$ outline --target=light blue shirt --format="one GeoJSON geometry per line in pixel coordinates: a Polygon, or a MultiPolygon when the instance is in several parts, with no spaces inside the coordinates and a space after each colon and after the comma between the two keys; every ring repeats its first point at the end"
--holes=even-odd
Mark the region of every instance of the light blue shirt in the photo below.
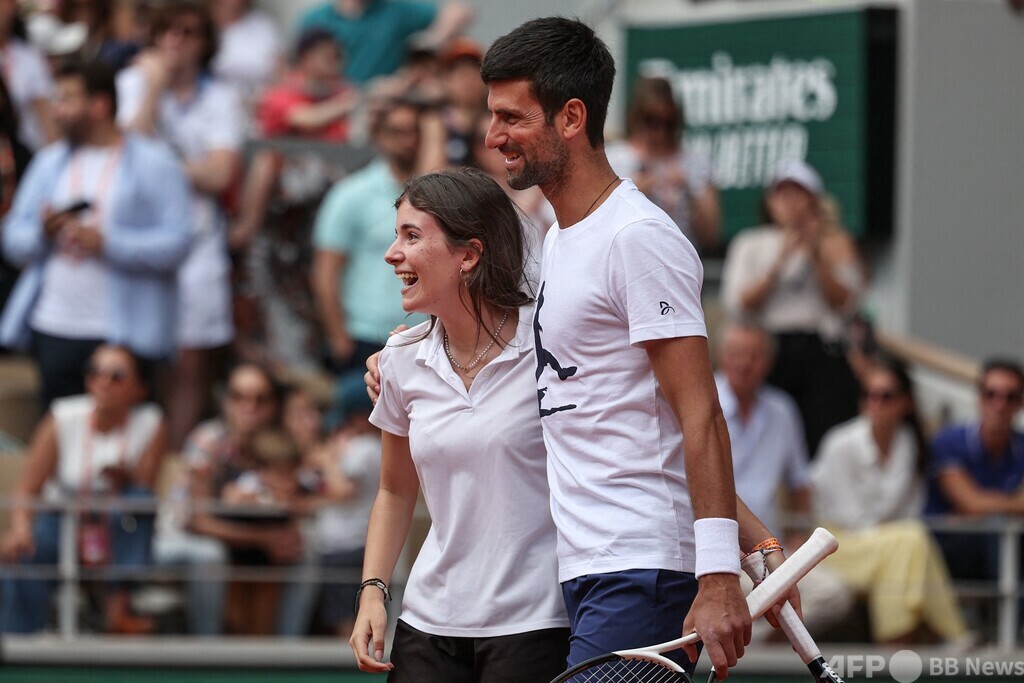
{"type": "Polygon", "coordinates": [[[724,375],[716,374],[716,381],[720,401],[728,427],[731,445],[736,492],[746,505],[776,536],[784,533],[779,521],[777,497],[778,490],[784,483],[790,490],[810,487],[810,470],[802,423],[794,401],[783,391],[765,384],[758,391],[753,410],[747,421],[742,420],[737,399],[724,375]]]}
{"type": "MultiPolygon", "coordinates": [[[[110,268],[110,329],[105,339],[109,342],[124,345],[142,356],[154,359],[169,355],[174,349],[176,308],[177,269],[187,255],[193,230],[188,183],[175,157],[165,144],[125,133],[122,160],[114,181],[110,210],[104,225],[102,258],[110,268]]],[[[0,344],[16,348],[27,348],[31,334],[28,322],[42,287],[42,274],[53,247],[43,234],[43,211],[54,198],[56,185],[71,157],[69,144],[59,141],[45,148],[34,158],[18,186],[13,205],[4,222],[3,247],[8,260],[24,269],[0,319],[0,344]]]]}
{"type": "Polygon", "coordinates": [[[349,335],[355,340],[383,345],[387,341],[389,332],[400,324],[415,325],[425,320],[424,316],[406,314],[401,305],[402,282],[383,258],[394,240],[397,214],[394,204],[403,189],[384,160],[378,158],[362,170],[340,181],[328,193],[317,215],[314,233],[315,248],[345,254],[346,263],[341,279],[342,303],[347,321],[349,335]]]}

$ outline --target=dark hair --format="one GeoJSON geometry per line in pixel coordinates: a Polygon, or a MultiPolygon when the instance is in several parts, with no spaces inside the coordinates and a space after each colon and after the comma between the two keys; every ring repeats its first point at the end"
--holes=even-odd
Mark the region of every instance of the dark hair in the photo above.
{"type": "Polygon", "coordinates": [[[930,446],[924,431],[917,404],[913,381],[910,376],[907,365],[903,362],[890,356],[882,355],[872,363],[872,369],[884,372],[892,376],[896,381],[900,391],[906,396],[910,404],[910,409],[903,421],[911,428],[914,436],[917,453],[916,466],[918,473],[922,474],[926,472],[930,458],[930,446]]]}
{"type": "Polygon", "coordinates": [[[218,45],[218,34],[209,11],[205,5],[191,0],[173,0],[159,8],[153,18],[150,28],[150,45],[155,44],[156,40],[173,26],[182,16],[191,15],[200,19],[202,36],[204,43],[204,50],[201,60],[201,69],[206,70],[217,51],[218,45]]]}
{"type": "Polygon", "coordinates": [[[156,362],[143,358],[126,346],[112,343],[103,343],[96,348],[90,356],[86,369],[87,373],[91,367],[93,358],[101,351],[114,351],[124,354],[129,360],[133,368],[136,377],[145,390],[147,396],[152,389],[155,380],[156,368],[156,362]]]}
{"type": "MultiPolygon", "coordinates": [[[[91,7],[92,14],[88,27],[90,41],[95,38],[97,32],[106,37],[113,33],[112,28],[114,4],[113,0],[93,0],[91,7]]],[[[75,14],[77,2],[59,2],[57,10],[57,16],[65,25],[77,21],[75,14]]]]}
{"type": "Polygon", "coordinates": [[[116,83],[116,73],[113,67],[103,62],[97,61],[72,60],[61,64],[57,71],[56,80],[74,78],[82,80],[87,95],[108,97],[111,105],[111,118],[116,118],[118,103],[116,83]]]}
{"type": "MultiPolygon", "coordinates": [[[[490,176],[474,168],[458,168],[421,176],[408,181],[395,204],[396,209],[404,202],[431,215],[439,224],[449,245],[454,248],[476,248],[470,243],[473,238],[483,243],[478,264],[464,279],[470,299],[470,310],[477,321],[492,338],[495,333],[488,328],[483,315],[485,306],[509,313],[533,301],[525,275],[525,261],[528,254],[521,213],[516,205],[490,176]]],[[[431,323],[431,330],[436,322],[435,318],[431,323]]]]}
{"type": "Polygon", "coordinates": [[[529,81],[532,94],[540,104],[549,125],[567,101],[574,98],[582,101],[587,111],[586,133],[592,148],[604,143],[604,130],[615,74],[614,60],[606,45],[590,27],[578,20],[559,17],[550,17],[528,21],[495,41],[484,57],[480,71],[484,83],[524,79],[529,81]]]}
{"type": "Polygon", "coordinates": [[[19,126],[19,118],[16,106],[11,96],[10,91],[2,74],[0,74],[0,134],[6,137],[10,140],[16,140],[19,126]]]}
{"type": "Polygon", "coordinates": [[[415,110],[418,119],[424,108],[423,103],[409,96],[382,99],[372,103],[369,114],[370,118],[370,135],[375,138],[381,133],[389,117],[396,109],[409,108],[415,110]]]}
{"type": "Polygon", "coordinates": [[[261,363],[253,361],[241,361],[232,366],[226,377],[224,386],[226,390],[234,374],[242,370],[253,370],[262,376],[270,389],[276,412],[275,421],[279,421],[282,406],[285,393],[285,387],[269,367],[261,363]]]}
{"type": "Polygon", "coordinates": [[[1016,378],[1021,388],[1024,389],[1024,369],[1019,362],[1006,358],[988,358],[983,363],[981,373],[979,380],[979,386],[983,383],[985,378],[990,372],[999,371],[1013,374],[1016,378]]]}
{"type": "Polygon", "coordinates": [[[294,62],[301,61],[306,54],[310,51],[324,43],[331,43],[338,51],[339,56],[343,58],[343,46],[337,41],[332,33],[322,28],[314,27],[308,29],[301,34],[296,42],[294,50],[294,62]]]}
{"type": "Polygon", "coordinates": [[[669,81],[663,78],[642,78],[637,81],[633,91],[631,103],[628,110],[626,121],[626,131],[627,137],[634,134],[643,126],[652,106],[663,104],[669,105],[672,111],[671,132],[673,138],[677,144],[685,126],[685,117],[682,107],[676,99],[669,81]]]}

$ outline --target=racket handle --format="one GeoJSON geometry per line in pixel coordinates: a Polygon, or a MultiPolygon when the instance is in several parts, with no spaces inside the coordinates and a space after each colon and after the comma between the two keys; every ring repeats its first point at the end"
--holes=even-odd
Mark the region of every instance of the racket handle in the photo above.
{"type": "MultiPolygon", "coordinates": [[[[820,651],[793,607],[790,603],[786,602],[777,616],[782,629],[797,653],[806,665],[821,657],[820,651]]],[[[743,558],[741,566],[757,587],[766,576],[766,566],[763,555],[759,553],[752,553],[743,558]]]]}
{"type": "Polygon", "coordinates": [[[760,617],[773,605],[783,598],[793,585],[806,575],[815,565],[838,549],[838,542],[832,534],[819,526],[806,541],[753,591],[746,597],[752,620],[760,617]]]}
{"type": "Polygon", "coordinates": [[[778,616],[781,628],[804,663],[808,664],[822,656],[819,650],[802,621],[791,604],[787,601],[781,610],[778,616]]]}

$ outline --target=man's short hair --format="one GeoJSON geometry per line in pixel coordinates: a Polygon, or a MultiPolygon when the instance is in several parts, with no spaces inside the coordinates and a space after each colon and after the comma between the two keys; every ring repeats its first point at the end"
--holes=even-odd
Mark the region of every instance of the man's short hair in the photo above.
{"type": "Polygon", "coordinates": [[[88,96],[100,96],[109,98],[111,109],[111,118],[116,118],[118,102],[116,83],[116,71],[108,64],[98,61],[69,61],[64,63],[57,69],[56,80],[72,78],[80,79],[84,85],[85,91],[88,96]]]}
{"type": "Polygon", "coordinates": [[[568,100],[575,98],[583,102],[587,111],[586,133],[592,148],[604,143],[604,130],[615,74],[614,60],[608,48],[590,27],[578,20],[558,17],[550,17],[528,21],[495,41],[484,57],[481,69],[482,80],[488,85],[496,81],[525,80],[530,82],[531,92],[543,108],[548,125],[568,100]]]}
{"type": "Polygon", "coordinates": [[[424,104],[413,97],[407,96],[397,97],[378,98],[370,103],[370,124],[369,128],[371,136],[375,138],[381,134],[389,117],[394,110],[405,108],[414,109],[418,116],[424,111],[424,104]]]}
{"type": "Polygon", "coordinates": [[[217,51],[219,36],[209,10],[206,5],[196,0],[169,0],[158,7],[152,19],[149,32],[149,46],[155,45],[157,39],[173,27],[182,16],[192,16],[200,20],[200,34],[204,44],[204,50],[200,60],[203,70],[208,69],[211,62],[217,51]]]}
{"type": "Polygon", "coordinates": [[[1024,367],[1017,361],[1005,358],[990,358],[983,361],[980,382],[984,382],[985,377],[991,372],[996,371],[1006,372],[1014,375],[1022,389],[1024,386],[1024,367]]]}

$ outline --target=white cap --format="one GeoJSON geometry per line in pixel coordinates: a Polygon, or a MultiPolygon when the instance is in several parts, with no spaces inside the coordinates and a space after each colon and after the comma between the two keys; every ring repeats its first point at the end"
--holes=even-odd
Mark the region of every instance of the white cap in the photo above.
{"type": "Polygon", "coordinates": [[[815,169],[802,160],[792,159],[780,162],[770,184],[770,188],[774,189],[784,182],[793,182],[817,197],[824,191],[823,181],[815,169]]]}
{"type": "Polygon", "coordinates": [[[46,13],[36,13],[30,17],[26,24],[26,28],[30,41],[47,55],[54,56],[62,56],[74,53],[85,44],[88,33],[88,27],[83,23],[77,23],[63,24],[53,15],[46,13]]]}

